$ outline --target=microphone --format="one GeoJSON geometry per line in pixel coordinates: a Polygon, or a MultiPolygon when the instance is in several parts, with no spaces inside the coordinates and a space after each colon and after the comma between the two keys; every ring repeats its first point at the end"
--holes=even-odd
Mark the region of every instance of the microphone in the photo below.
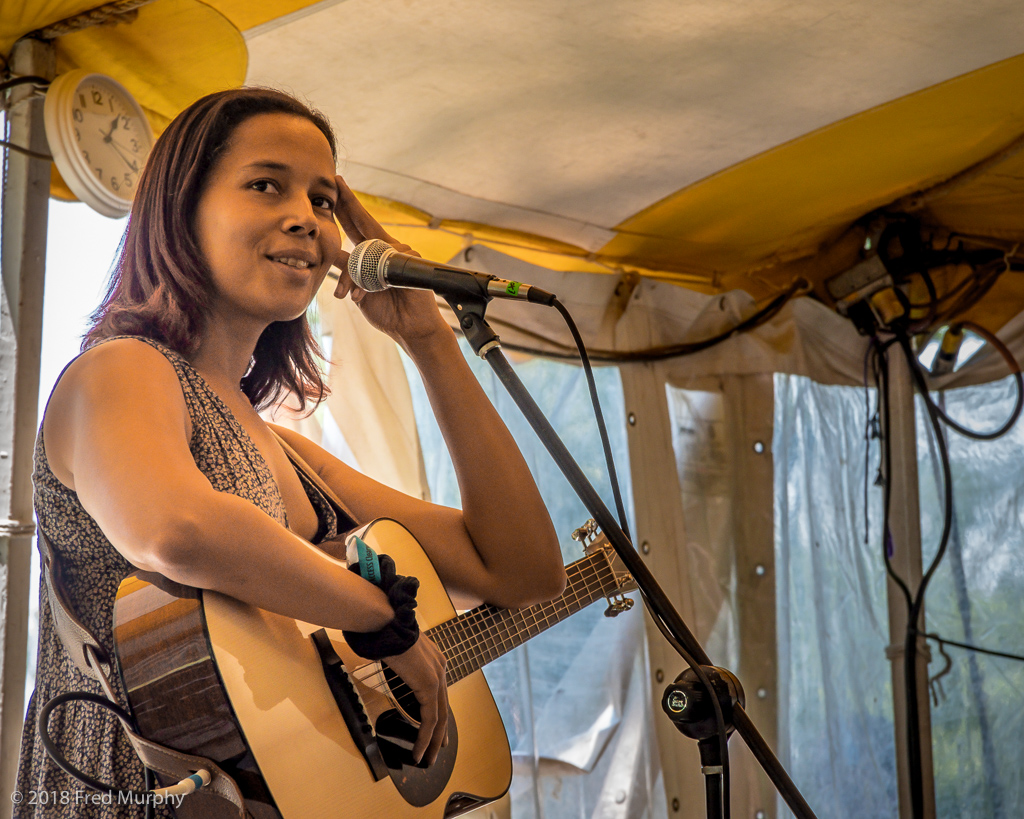
{"type": "Polygon", "coordinates": [[[431,290],[448,300],[482,298],[485,302],[494,298],[517,299],[551,306],[556,298],[553,294],[530,285],[502,279],[492,275],[462,269],[430,261],[397,251],[381,239],[371,239],[360,243],[353,250],[348,261],[347,270],[353,282],[363,290],[374,292],[393,287],[431,290]]]}

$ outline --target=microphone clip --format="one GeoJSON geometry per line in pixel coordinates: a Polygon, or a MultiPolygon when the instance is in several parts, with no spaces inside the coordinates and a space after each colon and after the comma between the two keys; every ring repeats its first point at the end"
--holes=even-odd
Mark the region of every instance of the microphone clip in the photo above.
{"type": "Polygon", "coordinates": [[[444,296],[445,300],[458,319],[460,327],[470,345],[478,356],[484,358],[489,351],[496,348],[500,348],[500,339],[484,318],[488,298],[484,296],[463,294],[459,299],[453,296],[444,296]]]}

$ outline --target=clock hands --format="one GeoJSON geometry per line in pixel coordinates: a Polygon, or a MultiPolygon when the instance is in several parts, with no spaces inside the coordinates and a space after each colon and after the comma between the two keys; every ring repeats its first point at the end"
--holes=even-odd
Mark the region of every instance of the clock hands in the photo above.
{"type": "Polygon", "coordinates": [[[138,166],[136,162],[128,158],[125,153],[126,149],[113,139],[113,133],[117,130],[120,120],[120,116],[115,116],[111,123],[110,132],[104,132],[100,128],[99,131],[103,137],[103,141],[112,146],[119,157],[133,172],[138,172],[138,166]]]}
{"type": "Polygon", "coordinates": [[[104,134],[101,128],[100,132],[104,138],[104,142],[109,143],[113,142],[112,135],[113,133],[118,127],[120,119],[120,116],[115,116],[111,124],[111,130],[104,134]]]}
{"type": "Polygon", "coordinates": [[[134,172],[138,172],[138,166],[136,162],[128,159],[123,151],[128,150],[112,139],[111,138],[110,143],[121,160],[134,172]]]}

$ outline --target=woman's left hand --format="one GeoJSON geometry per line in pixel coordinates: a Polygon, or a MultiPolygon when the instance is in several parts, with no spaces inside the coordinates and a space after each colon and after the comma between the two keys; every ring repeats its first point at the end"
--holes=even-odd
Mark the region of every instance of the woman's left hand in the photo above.
{"type": "MultiPolygon", "coordinates": [[[[426,341],[436,333],[452,332],[439,313],[433,293],[429,291],[403,288],[390,288],[372,293],[355,286],[347,271],[348,252],[343,251],[337,263],[340,273],[335,298],[349,296],[372,326],[388,335],[407,350],[426,341]]],[[[371,239],[380,239],[402,253],[419,256],[411,247],[400,242],[389,234],[358,200],[341,176],[336,176],[339,194],[335,213],[348,238],[355,244],[371,239]]]]}

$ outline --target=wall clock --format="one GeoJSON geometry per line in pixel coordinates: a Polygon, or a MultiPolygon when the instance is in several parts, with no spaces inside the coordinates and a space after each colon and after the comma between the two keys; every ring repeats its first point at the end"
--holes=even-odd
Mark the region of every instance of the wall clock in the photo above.
{"type": "Polygon", "coordinates": [[[103,215],[114,218],[122,217],[128,213],[144,165],[153,145],[153,134],[144,111],[134,98],[122,85],[106,75],[78,69],[60,75],[49,85],[44,104],[45,129],[51,152],[58,170],[72,192],[81,200],[103,215]]]}

